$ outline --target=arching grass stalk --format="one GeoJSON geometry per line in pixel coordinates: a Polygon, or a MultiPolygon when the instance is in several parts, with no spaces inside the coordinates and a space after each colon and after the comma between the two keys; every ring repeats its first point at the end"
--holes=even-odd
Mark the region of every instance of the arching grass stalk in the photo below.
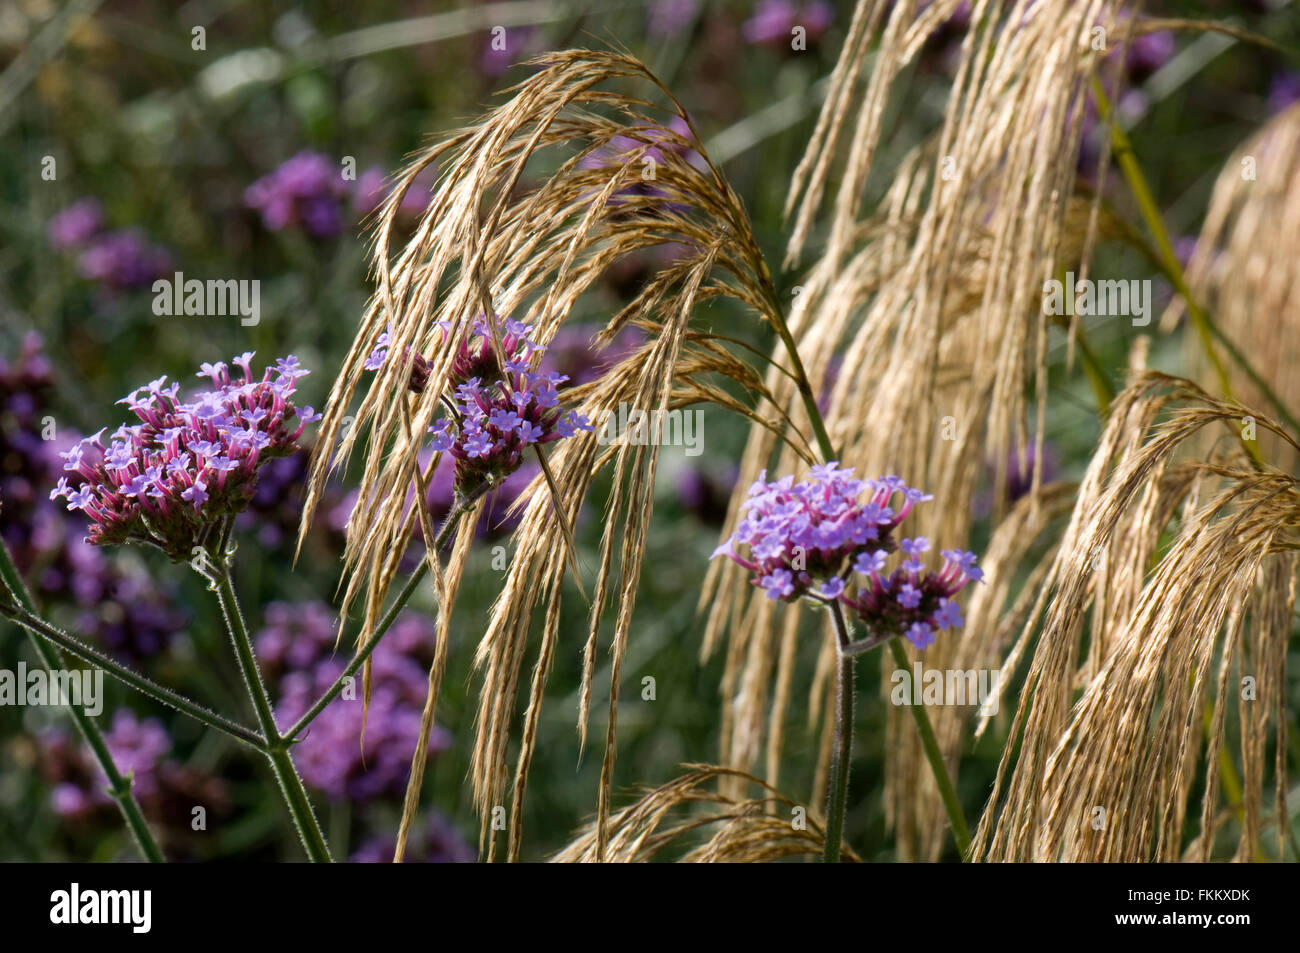
{"type": "MultiPolygon", "coordinates": [[[[1192,294],[1181,263],[1176,255],[1160,210],[1129,138],[1119,123],[1112,121],[1111,105],[1100,80],[1093,75],[1092,87],[1102,122],[1109,122],[1113,152],[1155,245],[1153,250],[1127,227],[1127,239],[1151,258],[1184,301],[1188,316],[1199,336],[1204,351],[1215,372],[1224,396],[1236,401],[1228,372],[1215,347],[1216,340],[1223,344],[1229,355],[1274,407],[1296,436],[1300,436],[1300,425],[1282,400],[1254,369],[1233,342],[1217,327],[1192,294]]],[[[1232,809],[1239,822],[1245,816],[1241,801],[1241,784],[1230,757],[1225,750],[1220,752],[1218,766],[1220,777],[1232,809]]],[[[1258,445],[1241,437],[1240,444],[1258,468],[1264,464],[1258,445]]],[[[1213,710],[1211,705],[1206,707],[1203,717],[1207,727],[1213,720],[1213,710]]]]}

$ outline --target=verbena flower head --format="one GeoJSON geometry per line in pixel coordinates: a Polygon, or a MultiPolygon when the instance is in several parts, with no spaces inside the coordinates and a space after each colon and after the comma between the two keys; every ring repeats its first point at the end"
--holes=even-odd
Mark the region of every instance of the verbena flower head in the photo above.
{"type": "Polygon", "coordinates": [[[96,546],[134,541],[155,544],[177,561],[189,561],[213,527],[242,510],[253,496],[259,469],[272,459],[296,453],[304,425],[320,418],[309,406],[300,410],[291,401],[297,378],[308,373],[292,355],[280,359],[258,379],[253,376],[250,351],[232,361],[243,375],[233,381],[226,363],[203,364],[198,376],[209,378],[215,389],[195,394],[187,403],[179,400],[180,383],[167,384],[163,376],[121,399],[141,422],[120,427],[105,440],[103,431],[76,444],[64,455],[66,475],[51,492],[50,499],[66,498],[68,509],[82,509],[93,521],[88,539],[96,546]]]}
{"type": "Polygon", "coordinates": [[[0,532],[20,573],[31,583],[45,605],[61,604],[74,610],[75,627],[122,660],[134,662],[161,654],[186,620],[171,601],[170,581],[149,575],[143,565],[111,559],[106,552],[85,543],[85,523],[78,513],[69,513],[61,502],[47,499],[48,490],[63,474],[63,452],[79,437],[63,426],[55,439],[43,439],[44,422],[51,409],[56,385],[39,335],[27,334],[14,361],[0,353],[0,532]]]}
{"type": "MultiPolygon", "coordinates": [[[[530,448],[594,429],[585,415],[561,409],[558,387],[568,380],[567,375],[538,370],[545,348],[530,338],[531,326],[507,318],[501,325],[501,353],[506,366],[500,366],[488,323],[480,317],[457,349],[448,378],[448,390],[443,396],[450,410],[430,427],[433,450],[448,453],[456,460],[455,488],[458,493],[469,494],[485,483],[497,483],[519,468],[530,448]]],[[[389,335],[381,335],[365,366],[376,370],[388,359],[389,335]]],[[[428,362],[417,353],[413,361],[411,389],[422,390],[427,380],[428,362]]],[[[451,329],[447,322],[440,323],[445,334],[451,329]]]]}
{"type": "Polygon", "coordinates": [[[971,580],[983,580],[972,553],[944,551],[945,565],[939,572],[930,571],[920,557],[932,547],[925,537],[896,539],[894,533],[916,504],[933,498],[892,475],[876,480],[855,480],[852,469],[841,469],[833,462],[812,468],[809,479],[796,485],[792,476],[768,483],[765,470],[748,492],[747,513],[734,534],[712,554],[726,556],[753,573],[752,583],[763,588],[771,599],[792,602],[805,597],[822,605],[837,601],[858,616],[876,640],[902,635],[921,649],[933,642],[936,632],[963,624],[954,597],[971,580]],[[886,569],[895,552],[907,557],[894,570],[886,569]]]}

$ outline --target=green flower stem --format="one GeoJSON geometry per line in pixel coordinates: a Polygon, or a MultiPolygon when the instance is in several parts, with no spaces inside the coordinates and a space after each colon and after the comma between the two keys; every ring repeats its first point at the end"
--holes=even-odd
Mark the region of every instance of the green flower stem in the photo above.
{"type": "Polygon", "coordinates": [[[812,424],[819,448],[825,463],[837,458],[826,428],[825,423],[798,353],[797,348],[787,324],[783,320],[777,327],[790,357],[802,401],[812,424]]]}
{"type": "MultiPolygon", "coordinates": [[[[1116,395],[1114,386],[1092,347],[1081,321],[1074,329],[1074,337],[1085,373],[1088,378],[1100,411],[1100,416],[1105,417],[1108,413],[1109,407],[1116,395]]],[[[1055,316],[1054,322],[1069,335],[1071,323],[1065,316],[1055,316]]],[[[1059,279],[1064,283],[1063,268],[1059,279]]]]}
{"type": "Polygon", "coordinates": [[[85,662],[103,669],[128,686],[244,744],[260,750],[266,750],[266,740],[256,732],[205,708],[123,665],[104,653],[60,629],[21,606],[0,607],[0,613],[9,617],[32,633],[38,635],[85,662]]]}
{"type": "MultiPolygon", "coordinates": [[[[1112,150],[1139,208],[1142,218],[1153,238],[1162,268],[1177,293],[1183,297],[1189,317],[1201,340],[1203,349],[1214,370],[1224,397],[1235,400],[1229,374],[1215,347],[1216,330],[1208,317],[1192,295],[1164,224],[1162,214],[1142,170],[1130,141],[1118,122],[1110,122],[1111,106],[1099,79],[1094,75],[1091,79],[1101,121],[1110,123],[1112,150]]],[[[1242,446],[1257,464],[1264,463],[1260,452],[1252,442],[1242,439],[1242,446]]]]}
{"type": "Polygon", "coordinates": [[[248,633],[231,580],[228,560],[223,553],[221,565],[211,570],[211,579],[218,596],[248,693],[263,733],[268,742],[265,750],[309,859],[314,862],[332,862],[332,858],[302,782],[288,753],[288,743],[280,734],[276,726],[271,702],[259,670],[248,633]]]}
{"type": "MultiPolygon", "coordinates": [[[[142,856],[150,863],[163,863],[165,858],[147,823],[131,789],[131,778],[123,776],[118,770],[100,731],[92,718],[79,707],[68,704],[68,711],[109,782],[107,791],[117,805],[142,856]]],[[[0,538],[0,572],[6,592],[0,592],[0,601],[8,596],[29,615],[34,613],[34,601],[12,560],[6,544],[0,538]]],[[[55,648],[40,638],[28,626],[28,635],[43,664],[51,671],[62,667],[60,656],[55,648]]]]}
{"type": "Polygon", "coordinates": [[[834,600],[830,605],[830,612],[836,631],[838,641],[837,702],[835,732],[831,757],[831,774],[828,794],[829,800],[823,857],[823,863],[838,863],[841,855],[851,757],[854,722],[854,670],[855,656],[844,654],[842,650],[850,643],[848,629],[840,603],[834,600]]]}
{"type": "MultiPolygon", "coordinates": [[[[1221,344],[1228,355],[1269,403],[1273,405],[1279,417],[1291,428],[1293,435],[1300,436],[1300,423],[1274,389],[1255,369],[1241,351],[1208,314],[1203,312],[1205,322],[1213,337],[1221,344]]],[[[1149,260],[1166,278],[1172,286],[1177,286],[1179,273],[1171,268],[1157,249],[1144,239],[1134,226],[1112,211],[1112,218],[1122,233],[1123,240],[1149,260]]]]}
{"type": "Polygon", "coordinates": [[[1228,374],[1215,349],[1205,314],[1190,293],[1184,274],[1163,221],[1162,214],[1140,166],[1131,143],[1120,124],[1111,120],[1111,106],[1100,80],[1094,75],[1091,82],[1101,120],[1110,124],[1112,151],[1137,203],[1142,217],[1154,241],[1165,270],[1176,290],[1185,299],[1190,317],[1201,337],[1204,348],[1226,394],[1232,396],[1228,374]]]}
{"type": "MultiPolygon", "coordinates": [[[[368,642],[360,648],[350,663],[335,681],[282,737],[291,744],[310,724],[341,692],[346,684],[360,670],[394,622],[428,572],[428,560],[424,559],[412,573],[390,607],[380,621],[368,642]]],[[[477,500],[490,491],[492,485],[485,485],[478,490],[457,502],[446,518],[435,540],[434,549],[439,552],[445,545],[455,525],[477,500]]]]}
{"type": "MultiPolygon", "coordinates": [[[[1075,328],[1075,339],[1083,365],[1103,417],[1107,415],[1111,403],[1116,395],[1115,388],[1092,347],[1082,326],[1075,328]]],[[[1064,323],[1068,332],[1068,322],[1064,323]]]]}
{"type": "MultiPolygon", "coordinates": [[[[970,847],[970,835],[953,785],[944,764],[941,751],[924,705],[907,705],[912,714],[942,800],[949,817],[953,837],[963,861],[968,858],[970,847]]],[[[905,651],[899,639],[890,639],[889,644],[895,664],[903,669],[909,669],[910,665],[905,651]]]]}

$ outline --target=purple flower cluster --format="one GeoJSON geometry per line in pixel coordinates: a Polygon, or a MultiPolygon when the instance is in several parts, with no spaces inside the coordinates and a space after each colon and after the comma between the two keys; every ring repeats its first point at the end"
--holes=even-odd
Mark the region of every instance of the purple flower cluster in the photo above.
{"type": "Polygon", "coordinates": [[[291,401],[298,378],[308,373],[292,355],[281,359],[258,380],[253,377],[250,351],[232,362],[244,372],[242,380],[232,381],[226,363],[203,364],[198,376],[210,378],[215,389],[197,394],[188,402],[179,401],[180,383],[167,384],[165,375],[122,399],[142,423],[117,428],[105,446],[101,432],[74,445],[65,455],[64,468],[73,478],[61,477],[49,498],[65,497],[68,509],[80,509],[93,519],[88,540],[97,546],[134,541],[156,544],[176,561],[188,561],[214,524],[241,511],[254,494],[259,469],[269,460],[296,452],[304,424],[320,418],[307,406],[300,412],[291,401]]]}
{"type": "MultiPolygon", "coordinates": [[[[337,801],[358,801],[381,797],[400,797],[405,790],[412,754],[417,744],[427,685],[426,661],[431,658],[436,626],[427,616],[407,613],[393,626],[372,654],[372,692],[368,712],[364,712],[359,678],[354,693],[345,692],[322,711],[293,751],[305,782],[337,801]],[[365,732],[362,746],[363,716],[365,732]]],[[[288,729],[344,671],[346,660],[334,655],[336,614],[324,603],[289,604],[277,602],[267,607],[266,624],[256,639],[257,654],[270,678],[278,677],[280,701],[275,713],[282,729],[288,729]]],[[[435,755],[450,746],[450,733],[436,725],[429,739],[429,755],[435,755]]]]}
{"type": "Polygon", "coordinates": [[[921,649],[933,642],[937,632],[963,624],[954,596],[971,580],[983,580],[972,552],[944,551],[945,565],[939,572],[930,571],[919,558],[931,548],[925,537],[895,541],[892,535],[916,504],[933,498],[907,485],[897,475],[862,481],[833,462],[812,468],[809,479],[796,485],[791,475],[769,484],[765,471],[748,492],[747,513],[734,534],[712,554],[725,555],[754,574],[753,584],[763,587],[770,599],[792,602],[803,597],[822,604],[838,602],[858,615],[875,640],[901,635],[921,649]],[[898,568],[886,574],[887,560],[897,550],[908,557],[898,568]],[[749,555],[738,553],[736,546],[746,546],[749,555]],[[868,490],[870,494],[864,503],[858,498],[868,490]]]}
{"type": "Polygon", "coordinates": [[[594,428],[583,414],[560,410],[558,388],[568,377],[556,372],[534,372],[536,359],[546,351],[527,336],[532,327],[507,318],[501,344],[506,366],[499,371],[487,322],[479,320],[457,355],[452,374],[456,412],[435,422],[428,430],[434,435],[433,450],[450,453],[457,461],[456,487],[462,492],[470,492],[485,482],[496,482],[518,469],[528,448],[572,436],[579,429],[590,431],[594,428]]]}
{"type": "Polygon", "coordinates": [[[62,252],[79,254],[77,265],[81,276],[111,291],[135,290],[148,287],[158,278],[172,270],[172,259],[167,250],[154,244],[138,229],[124,229],[105,231],[105,220],[102,206],[95,199],[84,199],[73,204],[51,218],[47,227],[47,234],[52,247],[62,252]]]}
{"type": "MultiPolygon", "coordinates": [[[[500,367],[488,323],[480,317],[456,352],[449,376],[453,412],[435,421],[428,431],[433,434],[432,449],[449,453],[457,461],[455,487],[462,494],[471,493],[485,483],[497,483],[519,468],[529,447],[553,442],[593,427],[583,414],[560,410],[559,386],[569,379],[566,375],[536,370],[546,349],[528,337],[532,327],[511,319],[504,320],[501,346],[505,367],[500,367]]],[[[367,369],[378,369],[389,357],[389,334],[382,333],[365,365],[367,369]]],[[[416,354],[411,386],[421,391],[427,378],[427,362],[416,354]]]]}
{"type": "Polygon", "coordinates": [[[69,603],[76,609],[75,628],[95,638],[117,657],[136,662],[165,650],[173,634],[183,626],[184,618],[142,566],[114,561],[84,540],[84,521],[47,497],[45,488],[56,482],[64,464],[60,454],[77,436],[51,430],[55,418],[49,413],[54,384],[39,336],[28,335],[15,362],[0,357],[0,511],[0,531],[21,573],[29,579],[39,600],[46,605],[69,603]]]}

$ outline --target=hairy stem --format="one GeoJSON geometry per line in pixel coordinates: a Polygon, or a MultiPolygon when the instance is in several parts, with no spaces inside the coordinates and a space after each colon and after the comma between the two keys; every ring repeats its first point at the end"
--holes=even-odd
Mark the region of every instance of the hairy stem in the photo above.
{"type": "Polygon", "coordinates": [[[151,680],[29,611],[23,606],[0,607],[0,613],[9,617],[32,633],[68,652],[75,657],[103,669],[126,685],[246,745],[262,750],[266,749],[266,741],[260,734],[201,706],[182,695],[151,680]]]}
{"type": "MultiPolygon", "coordinates": [[[[118,771],[102,734],[92,718],[79,707],[67,705],[69,713],[108,781],[107,791],[116,804],[142,856],[150,863],[163,863],[165,858],[145,819],[131,788],[131,780],[118,771]]],[[[0,538],[0,577],[7,592],[0,592],[0,601],[8,597],[28,615],[34,616],[35,608],[34,601],[12,560],[6,544],[0,538]]],[[[40,638],[27,626],[29,637],[35,650],[46,668],[52,671],[62,667],[60,656],[55,648],[40,638]]]]}
{"type": "Polygon", "coordinates": [[[212,571],[212,579],[236,654],[243,679],[263,734],[269,740],[265,751],[309,859],[314,862],[331,862],[332,858],[302,782],[289,755],[287,742],[278,732],[270,699],[260,673],[246,627],[231,580],[228,560],[222,553],[220,566],[212,571]]]}
{"type": "MultiPolygon", "coordinates": [[[[345,686],[363,666],[413,595],[429,569],[427,560],[422,560],[420,564],[412,573],[366,643],[360,647],[353,659],[335,681],[283,736],[285,740],[291,742],[299,736],[310,724],[342,691],[345,686]]],[[[435,550],[442,550],[460,517],[480,498],[491,490],[491,486],[484,486],[457,503],[445,519],[435,541],[435,550]]]]}
{"type": "Polygon", "coordinates": [[[828,806],[823,858],[824,863],[838,863],[841,855],[852,747],[854,711],[854,682],[855,656],[843,654],[843,649],[850,644],[848,628],[839,601],[834,601],[829,605],[838,640],[838,655],[836,724],[831,759],[831,775],[828,793],[828,806]]]}

